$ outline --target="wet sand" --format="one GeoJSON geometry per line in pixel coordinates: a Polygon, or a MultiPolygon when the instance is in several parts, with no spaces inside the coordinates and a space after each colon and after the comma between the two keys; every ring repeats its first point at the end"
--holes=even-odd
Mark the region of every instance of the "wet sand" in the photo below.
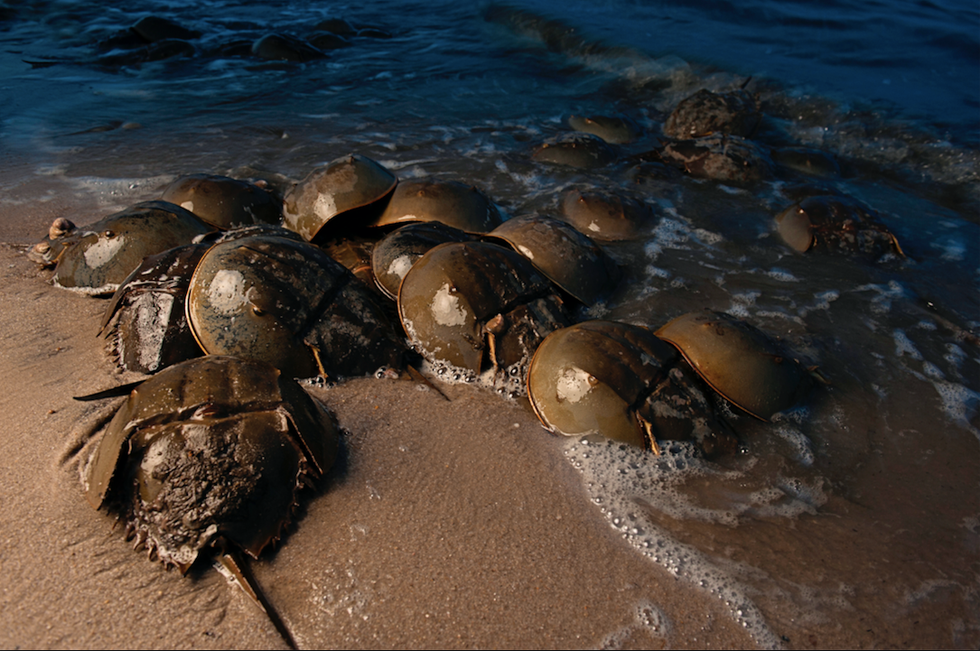
{"type": "MultiPolygon", "coordinates": [[[[412,382],[363,379],[313,391],[334,412],[346,433],[339,463],[317,490],[307,491],[305,505],[279,548],[251,566],[302,647],[596,646],[611,634],[625,646],[752,646],[721,604],[633,554],[589,502],[577,474],[563,458],[558,440],[549,436],[526,409],[469,386],[442,386],[449,400],[412,382]]],[[[93,510],[84,499],[78,473],[79,460],[92,450],[91,430],[120,400],[81,404],[72,397],[134,378],[114,371],[96,334],[105,302],[52,288],[17,244],[0,246],[2,278],[0,293],[0,377],[5,378],[0,405],[6,424],[0,451],[5,460],[0,488],[3,497],[0,644],[7,647],[81,648],[146,647],[262,648],[283,646],[274,629],[240,591],[207,565],[184,578],[132,550],[110,516],[93,510]]]]}

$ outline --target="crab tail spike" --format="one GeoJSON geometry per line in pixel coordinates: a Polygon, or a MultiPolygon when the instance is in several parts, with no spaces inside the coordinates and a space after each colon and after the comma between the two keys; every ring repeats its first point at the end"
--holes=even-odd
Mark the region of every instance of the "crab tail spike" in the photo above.
{"type": "Polygon", "coordinates": [[[425,385],[429,388],[433,390],[447,401],[451,401],[452,400],[427,378],[413,364],[409,363],[406,367],[408,378],[425,385]]]}
{"type": "Polygon", "coordinates": [[[235,582],[267,616],[290,650],[298,648],[292,635],[276,611],[266,598],[248,567],[246,561],[237,550],[224,550],[217,558],[216,562],[224,571],[232,576],[235,582]]]}

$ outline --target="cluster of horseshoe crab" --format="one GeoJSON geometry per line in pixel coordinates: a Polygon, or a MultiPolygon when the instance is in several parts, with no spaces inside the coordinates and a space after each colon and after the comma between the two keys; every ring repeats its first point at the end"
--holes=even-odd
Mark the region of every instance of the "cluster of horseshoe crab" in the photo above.
{"type": "MultiPolygon", "coordinates": [[[[588,188],[572,188],[560,199],[560,217],[528,215],[506,219],[492,199],[470,184],[436,179],[402,180],[368,157],[352,154],[316,169],[281,195],[265,184],[201,174],[178,178],[157,200],[140,203],[82,228],[60,218],[28,255],[41,265],[54,267],[53,284],[94,295],[111,295],[101,326],[116,364],[151,378],[86,397],[128,396],[106,428],[84,470],[85,495],[95,508],[106,508],[125,521],[129,535],[163,563],[185,572],[202,556],[216,558],[272,620],[289,645],[293,639],[251,578],[239,552],[256,557],[287,528],[301,487],[324,475],[331,465],[339,437],[331,416],[292,379],[401,375],[481,382],[504,395],[527,398],[545,429],[569,436],[599,435],[657,452],[664,440],[692,440],[704,456],[715,458],[739,449],[739,437],[716,406],[721,399],[764,422],[801,402],[819,375],[773,338],[747,322],[710,310],[682,315],[657,329],[613,321],[573,322],[577,307],[593,305],[615,290],[621,271],[599,243],[634,238],[655,216],[644,202],[588,188]]],[[[752,133],[759,108],[743,88],[726,95],[702,91],[681,103],[664,130],[681,138],[641,158],[727,182],[771,166],[740,133],[752,133]]],[[[898,242],[865,206],[840,195],[801,191],[797,203],[777,214],[775,227],[790,248],[802,252],[817,248],[902,256],[898,242]]],[[[531,158],[543,163],[588,167],[617,156],[610,147],[635,135],[636,125],[619,117],[572,118],[575,131],[536,148],[531,158]]]]}

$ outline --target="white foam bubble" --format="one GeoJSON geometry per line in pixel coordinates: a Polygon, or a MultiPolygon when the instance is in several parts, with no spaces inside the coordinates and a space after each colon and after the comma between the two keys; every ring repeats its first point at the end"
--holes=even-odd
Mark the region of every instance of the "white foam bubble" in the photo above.
{"type": "MultiPolygon", "coordinates": [[[[704,590],[724,603],[733,619],[763,648],[776,648],[780,646],[778,639],[769,628],[757,607],[750,601],[737,581],[713,564],[696,548],[676,541],[647,514],[643,506],[675,518],[692,517],[730,524],[734,516],[732,512],[695,506],[676,489],[677,484],[695,477],[724,474],[701,461],[690,444],[675,443],[665,446],[661,455],[606,441],[591,440],[587,438],[566,442],[565,455],[569,462],[581,472],[588,494],[613,527],[638,552],[676,577],[704,590]]],[[[787,480],[783,496],[791,495],[790,503],[808,504],[805,490],[787,480]]],[[[741,509],[745,511],[761,506],[748,499],[741,509]]],[[[655,611],[650,610],[652,621],[656,621],[655,611]]]]}

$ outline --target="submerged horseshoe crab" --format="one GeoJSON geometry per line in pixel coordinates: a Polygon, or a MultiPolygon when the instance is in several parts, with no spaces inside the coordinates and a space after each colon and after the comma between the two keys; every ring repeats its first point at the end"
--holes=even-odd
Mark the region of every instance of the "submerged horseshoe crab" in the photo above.
{"type": "Polygon", "coordinates": [[[267,364],[213,355],[175,365],[136,386],[108,424],[83,473],[86,500],[96,509],[107,508],[126,523],[127,536],[165,565],[185,573],[202,557],[213,556],[267,615],[288,644],[295,649],[291,635],[254,583],[240,551],[254,558],[281,537],[297,507],[299,490],[324,474],[332,466],[338,443],[338,433],[329,414],[298,385],[267,364]]]}

